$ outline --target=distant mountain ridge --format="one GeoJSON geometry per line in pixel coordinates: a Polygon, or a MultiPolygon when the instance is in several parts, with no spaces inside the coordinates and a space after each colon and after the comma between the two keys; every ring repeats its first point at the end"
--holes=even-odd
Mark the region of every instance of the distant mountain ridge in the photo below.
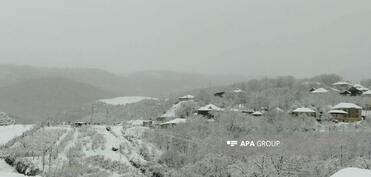
{"type": "Polygon", "coordinates": [[[84,105],[94,103],[96,100],[121,96],[147,96],[156,97],[167,96],[170,94],[189,90],[197,88],[206,88],[212,86],[227,85],[244,79],[243,77],[221,76],[217,76],[188,73],[161,71],[151,71],[131,73],[128,75],[120,75],[107,72],[103,70],[95,69],[46,68],[14,65],[0,65],[0,110],[11,114],[17,116],[17,122],[32,122],[45,120],[51,118],[57,114],[75,109],[81,109],[84,105]]]}
{"type": "Polygon", "coordinates": [[[41,78],[25,80],[6,86],[0,87],[0,110],[4,112],[10,113],[17,116],[17,122],[21,122],[28,123],[36,121],[40,121],[52,118],[55,114],[88,104],[98,99],[116,96],[115,94],[92,86],[91,85],[74,81],[65,78],[52,77],[48,78],[41,78]]]}
{"type": "Polygon", "coordinates": [[[120,75],[97,69],[82,69],[60,68],[47,68],[18,65],[0,65],[0,87],[12,84],[19,81],[37,78],[54,77],[58,77],[65,78],[79,82],[89,84],[95,87],[125,96],[137,95],[144,96],[156,96],[173,92],[184,91],[189,89],[223,85],[229,84],[240,81],[247,80],[248,77],[227,75],[207,75],[195,73],[189,73],[166,71],[152,71],[136,72],[125,75],[120,75]]]}

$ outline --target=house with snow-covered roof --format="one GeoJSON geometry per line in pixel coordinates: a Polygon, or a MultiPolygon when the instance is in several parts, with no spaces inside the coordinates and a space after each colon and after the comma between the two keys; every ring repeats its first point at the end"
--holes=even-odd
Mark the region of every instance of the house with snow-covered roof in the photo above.
{"type": "Polygon", "coordinates": [[[178,124],[186,123],[187,121],[187,119],[181,118],[176,118],[172,120],[170,120],[170,121],[159,124],[161,128],[171,128],[177,125],[178,124]]]}
{"type": "Polygon", "coordinates": [[[351,82],[347,81],[338,81],[340,82],[336,82],[331,85],[335,86],[337,89],[342,90],[347,90],[351,88],[352,86],[353,88],[353,84],[351,82]]]}
{"type": "Polygon", "coordinates": [[[256,111],[252,113],[252,115],[258,117],[258,116],[262,116],[263,114],[263,113],[259,111],[256,111]]]}
{"type": "Polygon", "coordinates": [[[237,88],[231,91],[234,93],[241,93],[243,91],[239,88],[237,88]]]}
{"type": "Polygon", "coordinates": [[[328,90],[324,88],[316,88],[318,89],[313,89],[315,90],[311,91],[311,93],[316,94],[321,94],[328,93],[328,90]]]}
{"type": "Polygon", "coordinates": [[[365,92],[369,90],[369,89],[360,84],[355,84],[354,87],[363,92],[365,92]]]}
{"type": "Polygon", "coordinates": [[[301,116],[316,117],[316,111],[313,110],[313,109],[305,107],[299,107],[301,108],[297,108],[291,112],[292,116],[297,117],[301,116]]]}
{"type": "Polygon", "coordinates": [[[351,87],[351,88],[347,90],[349,91],[351,96],[361,96],[363,93],[364,92],[359,89],[355,87],[351,87]]]}
{"type": "Polygon", "coordinates": [[[212,104],[207,104],[209,105],[206,105],[202,107],[200,107],[197,111],[198,114],[206,117],[212,118],[214,116],[211,113],[211,112],[216,111],[223,111],[223,109],[216,106],[212,104]]]}
{"type": "Polygon", "coordinates": [[[362,120],[362,107],[352,103],[340,103],[332,107],[332,110],[327,113],[331,114],[333,120],[337,121],[346,122],[353,122],[362,120]]]}
{"type": "Polygon", "coordinates": [[[189,101],[194,99],[195,97],[192,95],[184,95],[186,96],[179,97],[178,100],[181,101],[189,101]]]}
{"type": "Polygon", "coordinates": [[[220,92],[214,93],[214,96],[217,97],[222,97],[220,98],[224,97],[225,93],[223,90],[222,92],[220,92]]]}
{"type": "Polygon", "coordinates": [[[363,92],[363,94],[362,95],[366,97],[371,97],[371,90],[370,90],[363,92]]]}

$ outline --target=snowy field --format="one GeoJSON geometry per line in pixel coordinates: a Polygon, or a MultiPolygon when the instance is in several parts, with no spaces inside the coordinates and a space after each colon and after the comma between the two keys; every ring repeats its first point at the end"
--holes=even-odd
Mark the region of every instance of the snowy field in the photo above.
{"type": "Polygon", "coordinates": [[[13,138],[18,136],[22,135],[22,133],[32,128],[32,125],[10,125],[8,126],[0,126],[0,145],[4,145],[5,144],[13,138]]]}
{"type": "MultiPolygon", "coordinates": [[[[6,144],[8,141],[15,137],[22,135],[22,133],[32,128],[32,125],[11,125],[7,126],[0,126],[0,145],[6,144]]],[[[5,163],[6,162],[2,159],[0,159],[0,177],[24,177],[24,175],[18,174],[12,167],[5,163]]]]}
{"type": "MultiPolygon", "coordinates": [[[[83,161],[91,169],[85,168],[80,170],[86,170],[79,172],[87,173],[92,169],[98,169],[102,172],[105,172],[104,176],[116,177],[123,176],[141,176],[142,172],[138,167],[133,165],[132,162],[143,167],[150,160],[157,157],[160,152],[156,150],[154,146],[144,143],[141,139],[142,135],[150,128],[127,125],[124,132],[123,125],[113,126],[109,126],[109,130],[106,126],[85,126],[78,128],[74,128],[67,126],[62,126],[46,127],[26,136],[21,139],[29,145],[27,148],[19,147],[18,152],[31,150],[37,154],[44,146],[49,146],[54,145],[58,151],[58,156],[51,161],[50,168],[55,169],[62,164],[68,163],[69,159],[68,154],[72,152],[80,154],[79,160],[83,161]],[[143,152],[147,153],[149,157],[144,159],[143,152]],[[37,140],[37,143],[30,143],[29,140],[37,140]]],[[[3,159],[0,159],[0,177],[19,177],[24,176],[15,172],[14,168],[5,163],[3,159]]],[[[7,128],[2,127],[3,132],[12,135],[7,135],[9,139],[22,134],[22,130],[28,130],[32,126],[11,126],[7,128]],[[13,128],[18,130],[16,134],[10,130],[13,128]]],[[[39,158],[23,157],[23,159],[30,161],[37,169],[43,169],[42,160],[39,158]]]]}
{"type": "Polygon", "coordinates": [[[112,105],[124,105],[128,104],[135,103],[139,102],[143,100],[159,100],[156,98],[149,97],[133,96],[128,96],[124,97],[118,97],[110,99],[102,99],[97,101],[112,105]]]}
{"type": "Polygon", "coordinates": [[[362,169],[356,168],[347,168],[343,169],[331,176],[332,177],[371,177],[371,170],[362,169]]]}

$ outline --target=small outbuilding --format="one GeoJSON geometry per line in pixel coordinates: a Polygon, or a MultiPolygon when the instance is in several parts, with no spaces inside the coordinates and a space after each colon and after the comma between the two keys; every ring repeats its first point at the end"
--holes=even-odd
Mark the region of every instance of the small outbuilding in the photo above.
{"type": "Polygon", "coordinates": [[[311,91],[311,93],[316,94],[321,94],[328,93],[328,90],[324,88],[316,88],[318,89],[313,89],[315,90],[311,91]]]}

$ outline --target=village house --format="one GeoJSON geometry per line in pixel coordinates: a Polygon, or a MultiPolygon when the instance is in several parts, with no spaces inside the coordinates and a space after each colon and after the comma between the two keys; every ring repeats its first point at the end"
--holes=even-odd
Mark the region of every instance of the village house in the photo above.
{"type": "Polygon", "coordinates": [[[340,81],[332,84],[334,86],[339,90],[347,90],[351,88],[352,87],[354,86],[348,81],[340,81]]]}
{"type": "Polygon", "coordinates": [[[355,84],[354,87],[363,92],[365,92],[369,90],[369,89],[360,84],[355,84]]]}
{"type": "Polygon", "coordinates": [[[348,113],[346,111],[340,110],[331,110],[327,113],[330,114],[332,119],[335,120],[344,119],[346,118],[348,113]]]}
{"type": "Polygon", "coordinates": [[[153,121],[151,120],[143,120],[142,126],[145,127],[151,127],[153,123],[153,121]]]}
{"type": "Polygon", "coordinates": [[[222,97],[224,96],[225,92],[224,91],[222,92],[218,92],[214,94],[214,96],[219,97],[223,98],[222,97]]]}
{"type": "Polygon", "coordinates": [[[311,92],[311,93],[316,94],[321,94],[328,93],[328,90],[324,88],[316,88],[318,89],[313,89],[311,92]]]}
{"type": "Polygon", "coordinates": [[[258,116],[262,116],[263,114],[263,113],[259,111],[256,111],[252,113],[252,115],[258,117],[258,116]]]}
{"type": "Polygon", "coordinates": [[[235,107],[230,108],[230,111],[235,112],[243,112],[243,110],[245,107],[246,106],[242,104],[238,104],[238,105],[233,106],[235,107]]]}
{"type": "Polygon", "coordinates": [[[241,113],[250,114],[251,114],[255,112],[253,109],[245,109],[241,111],[243,112],[241,113]]]}
{"type": "Polygon", "coordinates": [[[212,118],[214,117],[212,114],[213,111],[222,111],[223,109],[216,106],[212,104],[208,104],[208,105],[201,107],[197,110],[197,112],[200,116],[201,115],[205,117],[212,118]]]}
{"type": "Polygon", "coordinates": [[[161,128],[171,128],[177,125],[177,124],[186,123],[187,119],[179,118],[175,118],[177,119],[174,119],[170,121],[163,123],[159,124],[161,128]]]}
{"type": "Polygon", "coordinates": [[[194,99],[194,96],[192,95],[184,95],[186,96],[179,97],[178,100],[181,101],[189,101],[194,99]]]}
{"type": "Polygon", "coordinates": [[[347,90],[346,90],[342,92],[340,92],[340,95],[346,96],[351,95],[351,92],[347,90]]]}
{"type": "Polygon", "coordinates": [[[309,108],[303,107],[299,108],[298,108],[292,111],[292,116],[296,117],[303,116],[312,117],[316,117],[316,111],[313,110],[309,108]]]}
{"type": "Polygon", "coordinates": [[[155,119],[157,120],[155,121],[160,122],[165,122],[165,121],[170,119],[173,118],[174,118],[174,116],[170,116],[170,115],[166,113],[164,114],[163,114],[155,119]]]}
{"type": "Polygon", "coordinates": [[[231,91],[234,93],[241,93],[243,91],[239,88],[237,88],[231,91]]]}
{"type": "Polygon", "coordinates": [[[359,106],[355,104],[351,103],[340,103],[331,108],[333,109],[327,113],[331,114],[332,118],[334,121],[349,122],[353,122],[362,120],[362,108],[359,106]]]}
{"type": "Polygon", "coordinates": [[[351,87],[351,88],[347,90],[349,91],[351,96],[359,96],[363,94],[363,91],[362,91],[355,87],[351,87]]]}
{"type": "Polygon", "coordinates": [[[370,97],[371,99],[371,90],[367,90],[369,91],[365,91],[363,94],[364,97],[370,97]]]}

